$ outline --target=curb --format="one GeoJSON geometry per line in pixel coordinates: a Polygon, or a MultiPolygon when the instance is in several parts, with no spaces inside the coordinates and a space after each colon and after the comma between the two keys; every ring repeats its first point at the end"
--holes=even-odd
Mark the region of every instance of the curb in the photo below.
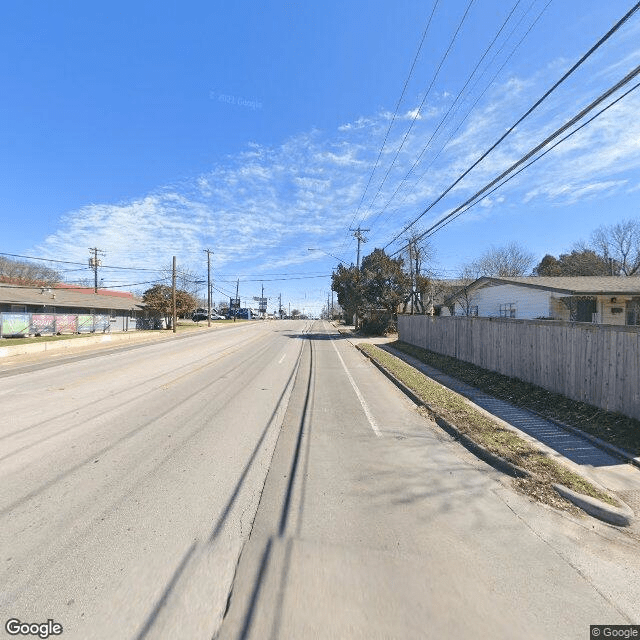
{"type": "MultiPolygon", "coordinates": [[[[366,357],[391,381],[416,404],[425,408],[437,424],[457,440],[472,453],[498,470],[512,477],[517,477],[535,478],[536,476],[530,472],[489,451],[464,434],[454,425],[443,418],[428,404],[421,399],[408,387],[362,349],[359,344],[354,346],[366,357]]],[[[564,498],[576,505],[588,514],[610,524],[621,526],[628,526],[634,521],[634,513],[628,506],[623,503],[623,507],[615,507],[599,500],[576,492],[561,484],[552,484],[553,488],[564,498]]]]}
{"type": "MultiPolygon", "coordinates": [[[[587,440],[604,451],[622,459],[634,466],[640,468],[640,456],[635,457],[630,452],[620,448],[578,428],[566,424],[556,419],[540,413],[532,409],[526,408],[527,411],[543,419],[553,423],[562,429],[568,432],[581,437],[587,440]]],[[[406,354],[391,347],[384,349],[389,353],[410,364],[405,358],[406,354]]]]}
{"type": "Polygon", "coordinates": [[[632,524],[634,517],[634,513],[629,506],[617,508],[607,504],[595,498],[578,493],[562,485],[553,483],[553,487],[559,495],[568,500],[583,510],[590,515],[611,524],[624,527],[632,524]]]}
{"type": "Polygon", "coordinates": [[[156,340],[164,336],[146,333],[119,332],[117,333],[108,333],[76,337],[67,340],[53,341],[45,341],[20,345],[9,345],[0,347],[0,359],[18,356],[57,351],[73,351],[78,349],[104,346],[105,343],[112,343],[111,346],[115,346],[119,343],[128,342],[141,342],[145,341],[156,340]]]}
{"type": "Polygon", "coordinates": [[[420,398],[408,387],[368,354],[361,349],[359,345],[355,345],[357,349],[366,357],[390,380],[417,405],[426,408],[432,418],[436,423],[475,455],[496,469],[512,477],[533,477],[530,472],[489,451],[477,443],[468,436],[460,431],[456,426],[440,416],[434,408],[420,398]]]}

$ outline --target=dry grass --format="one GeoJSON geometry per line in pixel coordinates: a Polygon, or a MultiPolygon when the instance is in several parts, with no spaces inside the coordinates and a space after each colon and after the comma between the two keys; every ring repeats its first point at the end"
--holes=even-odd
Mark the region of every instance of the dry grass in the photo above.
{"type": "Polygon", "coordinates": [[[582,402],[576,401],[529,383],[481,368],[475,365],[397,341],[388,345],[412,356],[444,373],[483,391],[492,396],[508,402],[518,407],[531,410],[543,416],[580,429],[611,444],[622,448],[635,455],[640,455],[640,421],[617,413],[607,411],[582,402]]]}
{"type": "Polygon", "coordinates": [[[509,429],[504,427],[470,405],[463,397],[434,381],[400,359],[372,344],[360,344],[359,348],[381,365],[410,389],[437,414],[458,428],[458,430],[492,453],[534,474],[533,478],[520,479],[515,482],[518,488],[536,499],[551,505],[575,511],[574,507],[555,492],[551,485],[555,483],[562,484],[577,492],[594,497],[613,505],[619,505],[614,499],[596,488],[583,478],[550,458],[509,429]]]}

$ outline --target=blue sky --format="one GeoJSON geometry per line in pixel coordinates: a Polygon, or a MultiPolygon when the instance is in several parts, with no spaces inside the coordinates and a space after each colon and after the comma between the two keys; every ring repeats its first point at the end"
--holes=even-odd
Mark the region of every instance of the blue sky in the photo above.
{"type": "MultiPolygon", "coordinates": [[[[394,112],[433,7],[433,0],[288,2],[240,0],[234,3],[208,2],[13,3],[4,7],[0,26],[0,203],[3,226],[0,252],[87,263],[90,246],[105,250],[104,265],[146,268],[139,272],[103,268],[100,275],[107,287],[152,281],[175,254],[180,265],[206,275],[206,248],[212,249],[214,287],[231,294],[239,277],[241,298],[259,295],[262,281],[272,309],[281,293],[283,304],[317,313],[326,300],[333,257],[355,262],[355,242],[348,229],[359,224],[371,229],[362,254],[385,245],[455,179],[541,96],[571,65],[633,5],[632,1],[568,0],[474,0],[438,73],[437,69],[469,4],[468,0],[439,0],[395,119],[394,112]],[[511,17],[456,103],[456,97],[514,6],[511,17]],[[365,190],[388,130],[388,137],[369,185],[365,190]],[[402,183],[422,151],[421,161],[402,183]]],[[[566,251],[600,225],[640,215],[640,89],[430,239],[434,269],[443,276],[456,277],[462,265],[489,248],[517,241],[539,258],[566,251]]],[[[636,15],[415,227],[422,230],[453,209],[640,63],[640,14],[636,15]]],[[[92,277],[88,268],[62,265],[70,277],[92,277]]]]}

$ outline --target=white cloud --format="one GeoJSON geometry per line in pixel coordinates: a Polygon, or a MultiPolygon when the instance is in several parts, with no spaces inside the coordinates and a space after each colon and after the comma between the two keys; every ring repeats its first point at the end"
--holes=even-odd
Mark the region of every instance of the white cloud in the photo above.
{"type": "MultiPolygon", "coordinates": [[[[307,247],[333,245],[344,251],[353,245],[347,228],[365,222],[372,228],[371,242],[386,242],[470,166],[549,85],[548,67],[528,79],[513,76],[493,88],[448,142],[472,101],[463,102],[452,121],[436,136],[407,181],[388,207],[384,208],[433,133],[435,116],[450,96],[446,91],[438,93],[438,107],[421,113],[373,207],[369,206],[416,110],[410,110],[397,119],[362,205],[358,208],[392,114],[384,111],[343,124],[330,133],[313,129],[297,134],[270,148],[250,141],[244,150],[188,181],[125,202],[90,205],[64,215],[58,230],[43,241],[38,254],[86,262],[88,246],[97,246],[107,251],[106,263],[155,267],[167,264],[174,254],[184,264],[201,265],[202,248],[213,247],[215,268],[236,264],[255,264],[255,269],[308,263],[307,247]]],[[[571,203],[637,189],[640,160],[640,97],[634,93],[490,197],[484,197],[481,206],[457,220],[456,225],[493,215],[507,202],[512,205],[535,202],[571,203]]],[[[430,214],[432,222],[487,183],[581,107],[594,94],[594,87],[576,82],[524,122],[450,193],[430,214]]]]}

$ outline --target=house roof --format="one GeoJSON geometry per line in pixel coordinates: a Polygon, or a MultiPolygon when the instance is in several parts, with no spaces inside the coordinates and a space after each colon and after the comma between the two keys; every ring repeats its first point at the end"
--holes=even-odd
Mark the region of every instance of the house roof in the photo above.
{"type": "Polygon", "coordinates": [[[142,301],[131,294],[122,296],[122,292],[116,292],[120,295],[110,295],[114,292],[99,291],[97,294],[93,292],[89,293],[75,288],[49,287],[30,287],[2,284],[0,288],[0,303],[7,304],[53,306],[57,307],[130,310],[131,309],[142,309],[142,301]]]}
{"type": "Polygon", "coordinates": [[[640,295],[640,277],[634,276],[627,277],[621,276],[584,276],[562,277],[550,277],[533,276],[529,277],[481,277],[469,286],[473,287],[492,286],[509,284],[547,290],[568,295],[640,295]]]}

